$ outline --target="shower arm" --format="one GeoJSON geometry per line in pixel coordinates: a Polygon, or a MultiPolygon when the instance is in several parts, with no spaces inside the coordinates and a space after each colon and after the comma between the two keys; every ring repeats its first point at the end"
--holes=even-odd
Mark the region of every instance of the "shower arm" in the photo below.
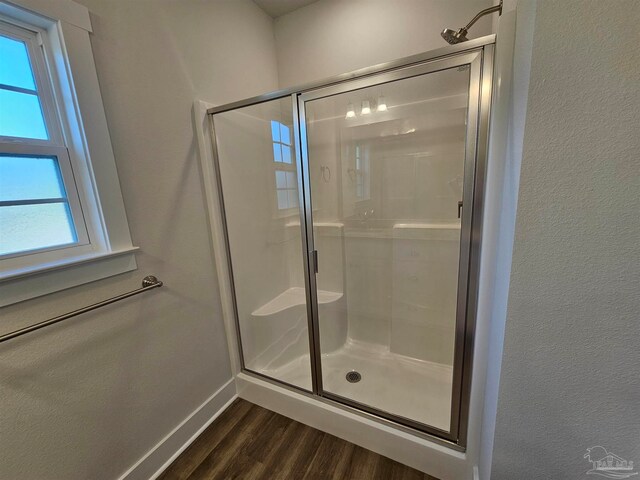
{"type": "Polygon", "coordinates": [[[480,18],[484,16],[495,12],[499,12],[500,16],[502,14],[503,0],[500,0],[499,4],[495,6],[489,7],[481,11],[465,26],[460,29],[460,31],[464,31],[463,35],[467,35],[468,29],[472,27],[480,18]]]}

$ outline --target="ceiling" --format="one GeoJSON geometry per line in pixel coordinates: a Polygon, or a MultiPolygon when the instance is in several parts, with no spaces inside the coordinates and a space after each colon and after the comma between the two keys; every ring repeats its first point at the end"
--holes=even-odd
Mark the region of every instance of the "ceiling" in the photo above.
{"type": "Polygon", "coordinates": [[[313,3],[318,0],[253,0],[258,6],[270,16],[275,19],[276,18],[313,3]]]}

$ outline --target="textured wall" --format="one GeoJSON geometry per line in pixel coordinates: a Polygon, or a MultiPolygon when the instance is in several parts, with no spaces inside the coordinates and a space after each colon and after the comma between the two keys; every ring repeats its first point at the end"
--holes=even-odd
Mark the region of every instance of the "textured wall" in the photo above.
{"type": "Polygon", "coordinates": [[[104,308],[0,346],[0,478],[9,480],[72,479],[114,479],[132,465],[231,377],[214,262],[210,245],[191,110],[194,97],[221,103],[271,90],[277,86],[272,20],[249,0],[205,1],[82,0],[92,10],[94,54],[134,245],[141,246],[137,271],[12,306],[0,311],[2,332],[27,325],[137,287],[142,276],[153,272],[166,283],[165,287],[104,308]]]}
{"type": "Polygon", "coordinates": [[[640,465],[640,348],[640,298],[639,294],[640,212],[640,48],[640,4],[636,1],[540,1],[537,8],[514,251],[499,400],[492,480],[556,478],[582,478],[591,465],[583,458],[587,448],[598,444],[640,465]]]}

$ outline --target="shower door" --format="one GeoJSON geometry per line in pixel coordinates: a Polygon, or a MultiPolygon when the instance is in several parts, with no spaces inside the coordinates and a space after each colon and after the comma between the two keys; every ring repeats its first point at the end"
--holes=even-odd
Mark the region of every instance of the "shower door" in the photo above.
{"type": "Polygon", "coordinates": [[[209,109],[222,226],[242,371],[367,415],[415,433],[439,437],[461,448],[465,446],[475,319],[481,218],[491,81],[493,39],[481,39],[334,78],[325,83],[273,93],[209,109]]]}
{"type": "Polygon", "coordinates": [[[475,312],[468,308],[469,274],[474,229],[478,231],[483,172],[476,161],[482,80],[482,50],[350,81],[301,94],[298,100],[302,165],[304,169],[307,247],[311,266],[307,285],[312,293],[314,351],[316,356],[315,389],[321,396],[457,442],[464,434],[459,415],[464,390],[463,363],[472,333],[466,322],[475,312]]]}
{"type": "Polygon", "coordinates": [[[299,176],[294,139],[293,101],[291,96],[226,110],[213,115],[212,125],[215,133],[218,185],[223,211],[227,251],[242,365],[244,370],[305,390],[311,391],[311,361],[308,328],[307,303],[301,233],[299,176]]]}

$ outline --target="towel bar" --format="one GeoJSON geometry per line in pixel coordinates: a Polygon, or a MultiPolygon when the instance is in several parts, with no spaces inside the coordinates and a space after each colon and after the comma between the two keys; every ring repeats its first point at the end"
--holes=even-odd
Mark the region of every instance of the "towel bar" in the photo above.
{"type": "Polygon", "coordinates": [[[159,280],[152,274],[143,278],[141,288],[113,297],[73,311],[35,324],[30,326],[19,329],[0,336],[0,343],[7,341],[42,328],[62,321],[93,310],[97,309],[101,307],[138,294],[156,288],[163,286],[163,282],[159,280]]]}

